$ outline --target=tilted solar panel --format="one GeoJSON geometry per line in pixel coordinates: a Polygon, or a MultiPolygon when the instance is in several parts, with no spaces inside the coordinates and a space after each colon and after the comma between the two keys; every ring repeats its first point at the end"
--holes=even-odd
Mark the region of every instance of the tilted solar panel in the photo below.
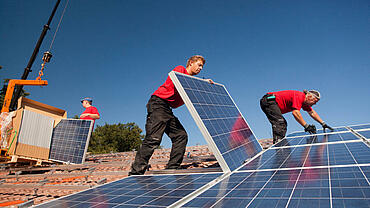
{"type": "Polygon", "coordinates": [[[67,119],[62,119],[57,125],[54,129],[53,132],[51,143],[49,159],[56,161],[76,164],[80,164],[84,162],[87,149],[89,142],[93,124],[92,120],[67,119]]]}
{"type": "Polygon", "coordinates": [[[251,158],[261,151],[262,147],[258,142],[252,131],[224,86],[220,84],[211,84],[205,80],[172,71],[169,75],[179,93],[206,140],[211,150],[214,154],[224,172],[228,172],[234,170],[243,164],[247,160],[251,158]]]}

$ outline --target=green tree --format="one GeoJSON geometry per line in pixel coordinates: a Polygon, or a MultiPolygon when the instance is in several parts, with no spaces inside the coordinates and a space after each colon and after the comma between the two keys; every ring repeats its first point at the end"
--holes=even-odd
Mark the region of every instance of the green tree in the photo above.
{"type": "MultiPolygon", "coordinates": [[[[10,79],[4,79],[3,82],[3,86],[1,90],[0,91],[0,108],[2,108],[3,104],[7,89],[8,83],[10,79]]],[[[22,96],[26,97],[30,95],[30,93],[26,92],[23,88],[20,95],[21,96],[22,96]]]]}
{"type": "Polygon", "coordinates": [[[144,137],[145,136],[141,134],[142,130],[134,122],[123,124],[122,123],[114,124],[106,124],[103,126],[97,126],[95,130],[92,135],[89,145],[88,150],[94,154],[100,153],[119,152],[130,151],[134,149],[138,149],[140,146],[144,137]]]}

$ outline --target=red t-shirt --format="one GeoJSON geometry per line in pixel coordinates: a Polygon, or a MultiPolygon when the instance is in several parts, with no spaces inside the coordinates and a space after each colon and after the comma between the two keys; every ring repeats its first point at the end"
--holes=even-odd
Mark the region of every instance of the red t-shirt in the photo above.
{"type": "MultiPolygon", "coordinates": [[[[172,108],[176,108],[179,107],[184,104],[184,103],[180,95],[176,89],[172,81],[168,75],[167,79],[164,84],[159,87],[153,94],[167,101],[172,108]]],[[[179,72],[184,74],[188,74],[185,67],[181,66],[178,66],[174,68],[173,71],[179,72]]]]}
{"type": "Polygon", "coordinates": [[[276,102],[280,109],[282,114],[284,114],[290,112],[294,110],[300,110],[301,108],[306,111],[312,111],[312,110],[311,106],[304,104],[305,97],[304,93],[300,91],[290,90],[284,90],[286,91],[270,92],[267,94],[274,94],[276,102]]]}
{"type": "MultiPolygon", "coordinates": [[[[82,114],[88,113],[91,114],[98,114],[100,117],[100,115],[96,107],[92,106],[89,107],[88,106],[82,114]]],[[[81,118],[79,119],[86,120],[93,120],[95,122],[96,119],[91,118],[90,116],[85,116],[87,117],[81,118]]]]}

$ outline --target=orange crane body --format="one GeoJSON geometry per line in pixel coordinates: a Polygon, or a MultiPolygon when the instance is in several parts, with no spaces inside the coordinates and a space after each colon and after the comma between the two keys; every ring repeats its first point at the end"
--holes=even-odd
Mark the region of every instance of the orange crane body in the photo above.
{"type": "Polygon", "coordinates": [[[7,89],[4,100],[3,106],[1,110],[1,112],[9,112],[9,108],[10,104],[13,94],[14,89],[16,85],[29,85],[40,86],[44,86],[48,85],[48,81],[39,79],[35,80],[20,80],[12,79],[10,80],[9,80],[7,89]]]}

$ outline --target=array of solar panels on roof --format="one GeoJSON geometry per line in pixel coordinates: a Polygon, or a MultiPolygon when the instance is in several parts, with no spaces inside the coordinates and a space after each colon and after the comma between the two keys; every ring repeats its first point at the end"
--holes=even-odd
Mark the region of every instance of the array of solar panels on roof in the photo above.
{"type": "Polygon", "coordinates": [[[91,120],[65,119],[62,119],[57,125],[54,129],[51,141],[50,153],[49,158],[51,160],[68,163],[79,164],[83,163],[84,161],[92,129],[93,123],[91,120]]]}
{"type": "Polygon", "coordinates": [[[171,72],[169,75],[181,97],[185,103],[189,111],[193,117],[204,137],[208,143],[211,150],[219,162],[222,169],[227,172],[234,170],[246,161],[262,151],[262,147],[258,142],[251,129],[224,86],[216,83],[212,84],[205,80],[191,76],[175,72],[171,72]]]}
{"type": "Polygon", "coordinates": [[[292,145],[276,145],[258,154],[248,162],[231,172],[188,174],[132,176],[39,205],[38,207],[140,207],[262,207],[370,207],[370,184],[369,180],[370,174],[370,149],[365,139],[355,132],[369,132],[370,129],[361,129],[360,127],[356,130],[332,132],[314,135],[303,135],[299,137],[289,138],[291,142],[295,139],[311,141],[303,143],[296,142],[292,145]]]}

